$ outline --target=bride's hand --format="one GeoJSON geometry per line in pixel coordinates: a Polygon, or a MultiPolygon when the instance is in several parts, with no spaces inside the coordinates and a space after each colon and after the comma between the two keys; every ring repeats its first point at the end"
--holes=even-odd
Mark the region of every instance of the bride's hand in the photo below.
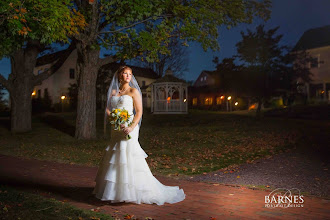
{"type": "Polygon", "coordinates": [[[129,126],[130,127],[125,127],[123,130],[126,135],[128,135],[131,131],[132,133],[133,128],[129,126]]]}
{"type": "Polygon", "coordinates": [[[125,125],[124,124],[120,124],[120,129],[122,129],[122,131],[125,127],[125,125]]]}
{"type": "Polygon", "coordinates": [[[108,115],[109,117],[111,112],[107,109],[106,108],[107,115],[108,115]]]}

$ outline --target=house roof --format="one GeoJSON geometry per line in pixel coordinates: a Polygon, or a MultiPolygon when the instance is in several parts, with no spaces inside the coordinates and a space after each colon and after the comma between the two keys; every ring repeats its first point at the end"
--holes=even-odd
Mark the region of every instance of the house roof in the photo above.
{"type": "Polygon", "coordinates": [[[218,76],[217,72],[215,71],[203,70],[199,75],[195,81],[194,80],[193,86],[195,86],[197,81],[202,74],[205,73],[212,77],[212,78],[216,79],[218,76]]]}
{"type": "Polygon", "coordinates": [[[158,79],[154,82],[153,83],[168,82],[181,82],[186,83],[186,81],[177,77],[173,75],[166,75],[158,79]]]}
{"type": "Polygon", "coordinates": [[[52,63],[58,59],[60,57],[66,52],[65,50],[61,50],[54,53],[48,54],[47,54],[38,58],[37,59],[36,66],[40,66],[52,63]]]}
{"type": "Polygon", "coordinates": [[[304,32],[302,36],[297,43],[293,49],[293,51],[304,50],[321,47],[328,46],[330,46],[330,24],[326,26],[310,29],[304,32]]]}
{"type": "MultiPolygon", "coordinates": [[[[145,68],[131,65],[126,65],[129,66],[131,69],[132,67],[133,75],[136,76],[144,77],[154,79],[160,78],[159,77],[156,72],[149,68],[145,68]]],[[[113,72],[117,71],[119,67],[123,65],[124,64],[116,63],[110,63],[103,66],[102,65],[102,69],[103,71],[110,70],[113,72]]]]}

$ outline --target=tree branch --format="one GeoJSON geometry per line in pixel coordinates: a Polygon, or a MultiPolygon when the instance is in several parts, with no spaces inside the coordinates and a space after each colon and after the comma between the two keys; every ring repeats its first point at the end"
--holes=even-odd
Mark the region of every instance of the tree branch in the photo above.
{"type": "Polygon", "coordinates": [[[66,50],[65,49],[63,55],[57,60],[55,64],[54,64],[46,71],[45,71],[38,75],[34,75],[34,85],[39,85],[43,82],[42,81],[46,79],[57,71],[63,64],[72,52],[75,48],[76,50],[76,42],[74,39],[66,50]]]}
{"type": "Polygon", "coordinates": [[[118,60],[117,56],[113,55],[115,56],[108,56],[102,59],[100,57],[98,61],[98,66],[99,68],[103,66],[104,65],[108,64],[109,63],[113,63],[117,61],[118,60]]]}
{"type": "Polygon", "coordinates": [[[150,17],[146,19],[140,21],[124,27],[118,29],[113,31],[104,31],[100,32],[100,34],[111,33],[113,33],[121,31],[135,26],[139,24],[144,23],[148,21],[153,19],[156,20],[160,19],[161,18],[170,17],[173,15],[168,14],[170,15],[166,15],[156,16],[156,19],[154,19],[155,16],[150,17]]]}
{"type": "Polygon", "coordinates": [[[105,41],[102,37],[98,36],[97,38],[98,38],[105,44],[109,46],[119,46],[116,44],[111,44],[105,41]]]}

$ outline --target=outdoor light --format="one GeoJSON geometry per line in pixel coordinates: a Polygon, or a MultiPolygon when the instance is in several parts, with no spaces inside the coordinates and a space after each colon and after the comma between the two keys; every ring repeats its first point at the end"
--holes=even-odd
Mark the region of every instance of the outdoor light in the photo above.
{"type": "Polygon", "coordinates": [[[235,106],[238,105],[238,102],[235,102],[235,106]]]}
{"type": "Polygon", "coordinates": [[[186,102],[186,99],[185,99],[182,101],[186,102]]]}
{"type": "Polygon", "coordinates": [[[323,90],[321,91],[322,95],[325,91],[323,90]]]}
{"type": "Polygon", "coordinates": [[[167,98],[167,103],[170,103],[170,97],[167,98]]]}
{"type": "Polygon", "coordinates": [[[224,96],[221,96],[220,99],[224,99],[224,96]]]}
{"type": "Polygon", "coordinates": [[[35,94],[34,90],[32,93],[32,96],[36,95],[35,94]]]}
{"type": "Polygon", "coordinates": [[[231,98],[231,96],[230,96],[226,99],[230,100],[231,98]]]}
{"type": "Polygon", "coordinates": [[[64,96],[61,96],[62,101],[63,100],[67,97],[63,95],[64,96]]]}

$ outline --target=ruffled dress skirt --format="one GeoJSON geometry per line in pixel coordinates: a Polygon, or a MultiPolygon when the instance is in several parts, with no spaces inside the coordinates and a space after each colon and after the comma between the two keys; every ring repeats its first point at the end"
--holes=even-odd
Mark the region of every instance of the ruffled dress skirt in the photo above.
{"type": "Polygon", "coordinates": [[[106,149],[103,157],[100,163],[98,171],[95,179],[96,185],[93,192],[97,198],[103,201],[108,201],[112,203],[121,202],[130,202],[138,204],[144,203],[162,205],[165,203],[176,203],[185,199],[185,192],[177,186],[168,186],[164,185],[155,178],[151,172],[146,160],[148,156],[141,147],[138,141],[139,133],[139,126],[138,124],[130,134],[131,138],[132,139],[126,140],[125,135],[122,131],[115,131],[111,126],[111,140],[109,145],[106,149]]]}

